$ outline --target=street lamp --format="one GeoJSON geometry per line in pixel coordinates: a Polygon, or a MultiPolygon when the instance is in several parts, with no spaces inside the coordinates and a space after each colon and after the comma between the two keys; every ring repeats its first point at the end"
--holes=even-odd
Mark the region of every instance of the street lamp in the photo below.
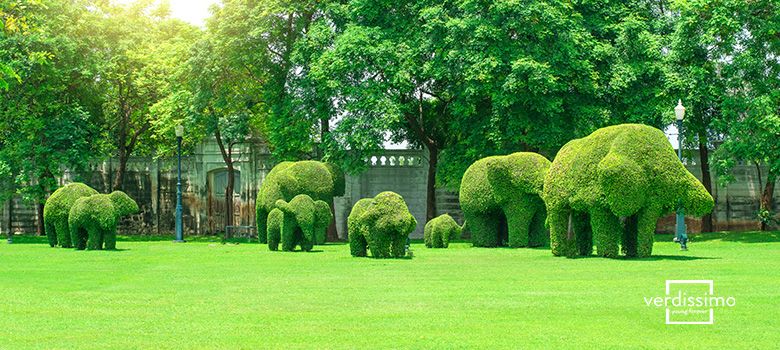
{"type": "Polygon", "coordinates": [[[182,221],[182,191],[181,187],[182,183],[181,178],[181,149],[182,139],[184,131],[184,127],[181,125],[177,125],[175,128],[175,132],[177,140],[177,155],[178,159],[177,174],[177,198],[176,213],[175,224],[176,238],[174,242],[184,242],[183,238],[182,221]]]}
{"type": "MultiPolygon", "coordinates": [[[[681,250],[686,251],[687,249],[687,240],[686,227],[684,219],[684,209],[681,202],[678,202],[678,207],[676,213],[676,239],[680,244],[681,250]]],[[[678,158],[682,163],[682,158],[683,120],[685,113],[685,107],[682,105],[681,100],[678,100],[678,104],[674,109],[677,124],[678,136],[678,158]]]]}

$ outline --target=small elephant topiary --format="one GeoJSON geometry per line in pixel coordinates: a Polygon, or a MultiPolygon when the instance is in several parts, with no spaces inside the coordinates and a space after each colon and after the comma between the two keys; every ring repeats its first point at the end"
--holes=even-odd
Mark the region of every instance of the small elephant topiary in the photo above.
{"type": "Polygon", "coordinates": [[[512,247],[541,246],[547,242],[547,231],[545,227],[545,207],[541,196],[543,189],[544,178],[551,163],[544,157],[536,153],[518,152],[504,156],[492,156],[478,160],[467,169],[462,179],[460,190],[460,203],[471,237],[473,245],[477,247],[487,247],[508,246],[512,247]]]}
{"type": "Polygon", "coordinates": [[[289,202],[278,200],[275,207],[268,215],[267,230],[267,239],[269,250],[277,251],[280,242],[284,251],[293,251],[297,245],[304,251],[310,251],[314,244],[320,244],[324,243],[328,226],[332,219],[330,207],[326,202],[319,200],[314,200],[309,196],[304,194],[296,196],[289,202]]]}
{"type": "Polygon", "coordinates": [[[592,255],[594,242],[599,256],[618,257],[620,245],[624,254],[630,257],[646,257],[651,255],[656,222],[662,216],[682,206],[689,215],[700,216],[710,212],[714,204],[713,199],[700,182],[682,165],[665,135],[661,130],[641,124],[624,124],[602,128],[583,138],[573,140],[564,145],[553,162],[545,179],[544,195],[549,217],[552,253],[557,256],[592,255]]]}
{"type": "Polygon", "coordinates": [[[46,200],[43,213],[44,219],[45,232],[48,238],[50,246],[54,247],[58,245],[62,247],[69,248],[73,246],[71,238],[68,220],[69,213],[76,200],[82,197],[87,197],[99,193],[90,187],[82,183],[70,183],[58,189],[46,200]]]}
{"type": "MultiPolygon", "coordinates": [[[[282,162],[275,166],[266,176],[259,189],[256,202],[256,211],[257,233],[267,232],[268,214],[275,208],[278,200],[290,201],[297,195],[305,194],[315,200],[320,200],[331,204],[334,196],[344,196],[345,180],[343,172],[332,164],[315,161],[300,161],[296,162],[282,162]]],[[[268,237],[260,233],[259,237],[261,243],[266,243],[268,237]]]]}
{"type": "Polygon", "coordinates": [[[369,249],[373,258],[400,258],[405,256],[405,245],[411,232],[415,229],[417,222],[410,212],[403,198],[396,193],[387,191],[379,194],[373,198],[365,198],[358,201],[353,207],[347,221],[351,255],[357,257],[366,257],[369,249]]]}
{"type": "Polygon", "coordinates": [[[426,247],[431,248],[447,248],[451,240],[460,236],[462,228],[449,214],[443,214],[427,222],[424,228],[424,242],[426,247]]]}
{"type": "Polygon", "coordinates": [[[137,213],[139,209],[136,202],[122,191],[115,191],[110,194],[96,194],[91,196],[79,198],[74,204],[70,211],[68,220],[71,233],[71,239],[76,249],[98,250],[102,249],[111,250],[116,249],[116,229],[120,218],[127,215],[137,213]]]}

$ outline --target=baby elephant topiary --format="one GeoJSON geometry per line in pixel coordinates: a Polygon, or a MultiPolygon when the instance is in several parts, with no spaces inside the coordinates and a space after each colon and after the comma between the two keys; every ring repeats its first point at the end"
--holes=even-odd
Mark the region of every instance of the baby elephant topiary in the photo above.
{"type": "Polygon", "coordinates": [[[546,216],[544,203],[541,197],[545,176],[551,164],[546,158],[536,153],[519,152],[504,156],[494,156],[481,159],[472,164],[465,172],[460,186],[460,202],[472,239],[473,245],[477,247],[487,247],[508,246],[513,247],[540,246],[545,244],[547,240],[545,221],[546,216]]]}
{"type": "Polygon", "coordinates": [[[457,238],[461,235],[461,228],[449,214],[443,214],[429,221],[424,228],[424,241],[427,248],[447,248],[449,244],[450,240],[457,238]]]}
{"type": "Polygon", "coordinates": [[[332,219],[330,207],[326,202],[320,200],[316,201],[306,194],[295,196],[289,203],[279,199],[275,206],[268,215],[267,228],[267,240],[269,249],[273,251],[277,250],[280,242],[284,251],[293,251],[298,244],[303,251],[310,251],[314,244],[324,244],[327,229],[332,219]]]}
{"type": "Polygon", "coordinates": [[[656,128],[639,124],[624,124],[599,129],[586,137],[570,141],[559,151],[545,179],[544,196],[547,207],[551,232],[551,247],[554,255],[574,256],[592,254],[594,242],[599,256],[618,257],[620,245],[624,254],[630,257],[646,257],[651,255],[656,221],[663,215],[683,206],[689,215],[700,216],[710,212],[714,204],[713,199],[697,179],[680,162],[664,133],[656,128]]]}
{"type": "MultiPolygon", "coordinates": [[[[266,176],[262,183],[258,192],[256,204],[256,220],[258,233],[267,232],[268,215],[275,208],[278,200],[291,201],[295,196],[303,194],[307,195],[313,199],[331,203],[334,196],[344,196],[345,180],[343,172],[332,164],[315,161],[305,161],[291,162],[278,163],[266,176]]],[[[266,243],[267,236],[260,234],[260,243],[266,243]]]]}
{"type": "Polygon", "coordinates": [[[110,250],[116,249],[116,228],[120,218],[126,215],[137,213],[139,209],[135,201],[122,191],[115,191],[110,194],[97,194],[87,197],[78,198],[70,211],[68,220],[71,233],[71,239],[75,247],[80,250],[86,249],[93,250],[105,249],[110,250]]]}
{"type": "Polygon", "coordinates": [[[44,207],[44,217],[45,231],[51,247],[59,245],[63,247],[69,248],[73,246],[71,239],[68,221],[69,212],[78,198],[99,194],[97,191],[82,183],[70,183],[56,190],[47,200],[44,207]]]}
{"type": "Polygon", "coordinates": [[[352,256],[361,257],[367,256],[367,249],[371,250],[371,256],[375,258],[402,258],[405,254],[405,245],[409,235],[416,227],[417,221],[410,213],[406,204],[402,197],[396,193],[387,191],[379,194],[373,198],[365,198],[358,201],[353,207],[347,221],[350,246],[352,256]]]}

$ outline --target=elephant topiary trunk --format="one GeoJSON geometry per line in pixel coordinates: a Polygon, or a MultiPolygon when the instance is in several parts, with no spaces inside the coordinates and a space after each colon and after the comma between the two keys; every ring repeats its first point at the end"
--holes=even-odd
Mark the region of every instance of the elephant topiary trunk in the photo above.
{"type": "Polygon", "coordinates": [[[599,256],[618,257],[621,246],[624,254],[630,257],[646,257],[652,254],[653,236],[658,218],[683,206],[689,215],[699,216],[710,212],[714,204],[713,199],[698,180],[682,165],[663,132],[655,128],[639,124],[625,124],[602,128],[583,138],[570,141],[559,152],[551,166],[544,183],[544,194],[551,233],[551,247],[554,255],[574,256],[592,254],[594,242],[599,256]]]}
{"type": "Polygon", "coordinates": [[[522,247],[531,247],[544,245],[547,240],[547,231],[545,227],[545,207],[541,197],[545,175],[550,165],[549,161],[537,153],[519,152],[504,156],[494,156],[481,159],[471,165],[464,174],[460,189],[460,202],[472,241],[475,247],[495,247],[499,246],[522,247]]]}

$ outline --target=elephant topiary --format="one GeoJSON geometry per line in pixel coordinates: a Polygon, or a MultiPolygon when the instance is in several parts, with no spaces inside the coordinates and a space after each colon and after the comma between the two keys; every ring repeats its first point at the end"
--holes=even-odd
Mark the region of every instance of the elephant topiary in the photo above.
{"type": "Polygon", "coordinates": [[[90,187],[82,183],[70,183],[56,190],[46,201],[43,211],[45,231],[51,247],[59,245],[63,247],[69,248],[73,246],[71,239],[68,218],[69,213],[76,200],[80,198],[98,194],[98,192],[90,187]]]}
{"type": "Polygon", "coordinates": [[[478,160],[467,169],[462,179],[460,190],[460,203],[471,237],[473,245],[477,247],[487,247],[508,246],[513,247],[540,246],[546,244],[547,234],[545,226],[545,206],[541,197],[544,179],[551,162],[539,154],[527,152],[518,152],[505,156],[492,156],[478,160]]]}
{"type": "Polygon", "coordinates": [[[448,214],[443,214],[427,222],[424,228],[424,242],[427,248],[447,248],[449,244],[450,240],[460,236],[462,227],[458,225],[456,221],[448,214]]]}
{"type": "Polygon", "coordinates": [[[658,218],[683,206],[688,214],[698,216],[711,212],[714,204],[713,199],[703,186],[680,162],[664,133],[656,128],[639,124],[624,124],[599,129],[586,137],[568,142],[559,152],[552,164],[545,180],[544,193],[551,232],[551,247],[554,255],[561,256],[591,255],[594,242],[599,256],[618,257],[620,245],[624,254],[630,257],[646,257],[652,254],[653,235],[658,218]]]}
{"type": "Polygon", "coordinates": [[[326,202],[319,200],[315,201],[309,196],[304,194],[296,196],[289,202],[280,199],[268,215],[267,230],[267,240],[269,249],[273,251],[277,250],[280,242],[284,251],[293,251],[298,244],[303,251],[310,251],[314,244],[320,244],[324,243],[328,226],[332,219],[330,207],[326,202]]]}
{"type": "Polygon", "coordinates": [[[387,191],[379,194],[373,198],[365,198],[358,201],[353,207],[347,219],[350,248],[352,256],[361,257],[367,256],[367,249],[371,250],[371,256],[375,258],[399,258],[405,256],[405,246],[409,235],[416,227],[417,221],[410,213],[406,204],[402,197],[396,193],[387,191]]]}
{"type": "MultiPolygon", "coordinates": [[[[268,215],[276,206],[278,200],[290,201],[296,196],[302,194],[309,195],[312,199],[332,203],[333,196],[344,196],[345,180],[343,172],[332,164],[315,161],[301,161],[297,162],[282,162],[275,166],[266,176],[259,189],[256,202],[256,213],[257,233],[267,232],[268,215]]],[[[259,234],[261,244],[267,242],[267,235],[259,234]]]]}
{"type": "Polygon", "coordinates": [[[116,249],[116,228],[121,217],[136,213],[140,210],[135,201],[122,191],[115,191],[110,194],[96,194],[91,196],[79,198],[74,204],[70,211],[68,219],[71,235],[71,239],[75,247],[80,250],[86,249],[93,250],[105,249],[110,250],[116,249]]]}

